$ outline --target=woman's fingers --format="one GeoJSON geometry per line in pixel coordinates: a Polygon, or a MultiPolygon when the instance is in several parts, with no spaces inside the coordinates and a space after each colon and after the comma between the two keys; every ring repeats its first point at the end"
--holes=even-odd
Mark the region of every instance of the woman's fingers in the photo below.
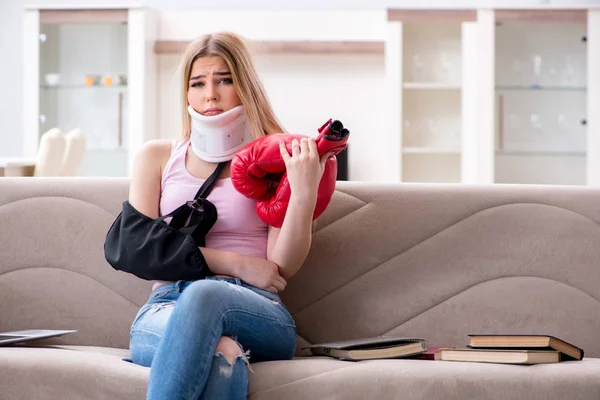
{"type": "Polygon", "coordinates": [[[293,139],[292,142],[292,157],[297,157],[300,153],[300,145],[297,139],[293,139]]]}
{"type": "Polygon", "coordinates": [[[282,139],[281,141],[280,139],[279,144],[280,152],[282,157],[285,163],[286,162],[291,158],[289,153],[282,139]]]}
{"type": "Polygon", "coordinates": [[[307,138],[302,138],[300,142],[301,152],[302,154],[309,155],[310,153],[309,146],[309,142],[307,138]]]}
{"type": "Polygon", "coordinates": [[[270,285],[268,290],[274,293],[277,293],[284,290],[287,284],[287,282],[280,276],[278,275],[273,278],[273,280],[270,285]]]}
{"type": "Polygon", "coordinates": [[[318,157],[318,151],[315,138],[310,137],[312,138],[308,138],[308,148],[309,154],[314,156],[318,157]]]}
{"type": "Polygon", "coordinates": [[[279,276],[276,278],[277,286],[280,290],[284,290],[287,285],[287,281],[283,278],[280,276],[279,276]]]}

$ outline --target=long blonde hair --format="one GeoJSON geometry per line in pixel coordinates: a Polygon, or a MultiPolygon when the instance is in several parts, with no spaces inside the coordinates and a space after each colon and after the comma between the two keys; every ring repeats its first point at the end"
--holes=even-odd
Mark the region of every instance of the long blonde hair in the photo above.
{"type": "Polygon", "coordinates": [[[202,36],[190,43],[183,53],[180,67],[182,71],[181,77],[182,81],[181,91],[182,99],[182,139],[188,139],[191,134],[191,118],[187,110],[188,104],[187,96],[189,87],[189,81],[193,63],[199,58],[204,57],[219,56],[225,61],[231,72],[234,86],[247,114],[254,138],[256,139],[262,136],[277,133],[285,133],[284,129],[276,117],[257,73],[249,51],[242,38],[234,33],[226,32],[220,32],[202,36]]]}

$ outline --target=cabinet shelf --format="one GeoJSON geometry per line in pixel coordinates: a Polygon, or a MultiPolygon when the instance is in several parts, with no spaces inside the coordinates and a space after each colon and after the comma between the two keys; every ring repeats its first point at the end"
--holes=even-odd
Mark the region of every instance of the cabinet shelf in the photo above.
{"type": "Polygon", "coordinates": [[[40,85],[40,88],[47,90],[53,90],[76,89],[99,90],[114,89],[122,89],[127,88],[127,85],[110,85],[106,86],[102,85],[93,85],[89,86],[84,84],[62,84],[60,85],[40,85]]]}
{"type": "Polygon", "coordinates": [[[585,157],[587,152],[581,151],[528,151],[504,150],[500,150],[495,153],[498,156],[521,156],[525,157],[530,156],[558,157],[585,157]]]}
{"type": "Polygon", "coordinates": [[[419,89],[426,90],[460,90],[462,85],[456,84],[436,82],[406,82],[402,85],[404,89],[408,89],[419,90],[419,89]]]}
{"type": "Polygon", "coordinates": [[[587,91],[587,87],[567,86],[523,86],[515,85],[513,86],[509,85],[496,86],[496,90],[501,91],[520,91],[533,92],[540,91],[545,92],[549,91],[566,92],[583,92],[587,91]]]}
{"type": "Polygon", "coordinates": [[[412,146],[410,147],[404,147],[401,151],[405,154],[460,154],[460,150],[453,148],[434,147],[422,146],[412,146]]]}

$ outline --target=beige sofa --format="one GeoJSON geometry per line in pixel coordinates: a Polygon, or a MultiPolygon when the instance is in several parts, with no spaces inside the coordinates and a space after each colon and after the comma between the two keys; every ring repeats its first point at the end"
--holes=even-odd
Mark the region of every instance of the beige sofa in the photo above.
{"type": "MultiPolygon", "coordinates": [[[[341,182],[328,210],[318,219],[311,253],[301,271],[292,279],[282,297],[297,321],[299,357],[291,361],[253,364],[250,376],[250,399],[600,399],[600,189],[570,187],[429,185],[341,182]],[[352,363],[326,358],[308,358],[300,348],[307,343],[388,334],[425,337],[431,346],[467,344],[467,333],[544,333],[558,336],[585,349],[585,360],[551,365],[523,366],[412,360],[392,360],[352,363]]],[[[143,399],[149,370],[121,360],[128,355],[128,332],[132,319],[149,294],[151,284],[112,269],[103,258],[103,237],[127,195],[127,179],[75,178],[0,178],[0,331],[34,328],[76,329],[80,332],[33,346],[0,348],[0,399],[143,399]]]]}

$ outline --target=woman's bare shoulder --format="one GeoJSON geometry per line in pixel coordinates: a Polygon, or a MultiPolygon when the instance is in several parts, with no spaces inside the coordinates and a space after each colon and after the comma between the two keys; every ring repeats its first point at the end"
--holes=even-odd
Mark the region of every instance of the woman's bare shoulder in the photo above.
{"type": "Polygon", "coordinates": [[[173,140],[169,139],[154,139],[148,141],[144,143],[140,151],[143,152],[149,152],[155,155],[166,153],[170,154],[173,143],[173,140]]]}
{"type": "Polygon", "coordinates": [[[138,153],[138,158],[144,159],[153,164],[157,163],[164,166],[170,157],[173,144],[173,140],[165,139],[155,139],[147,141],[143,144],[138,153]]]}

